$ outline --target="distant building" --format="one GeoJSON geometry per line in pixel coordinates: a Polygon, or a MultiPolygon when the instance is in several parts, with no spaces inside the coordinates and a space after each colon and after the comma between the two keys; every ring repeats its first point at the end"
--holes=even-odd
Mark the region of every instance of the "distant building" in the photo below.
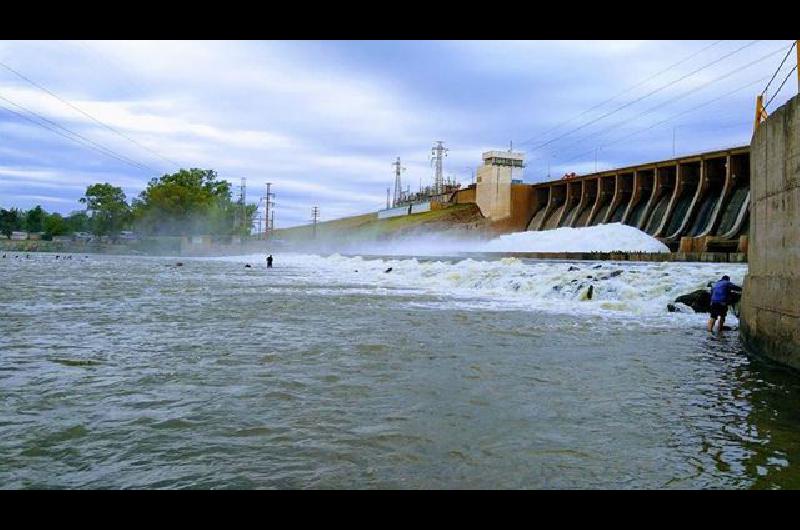
{"type": "Polygon", "coordinates": [[[482,154],[483,164],[477,170],[476,202],[484,216],[494,221],[506,218],[511,215],[511,188],[512,182],[521,182],[521,173],[524,166],[524,153],[508,151],[487,151],[482,154]]]}

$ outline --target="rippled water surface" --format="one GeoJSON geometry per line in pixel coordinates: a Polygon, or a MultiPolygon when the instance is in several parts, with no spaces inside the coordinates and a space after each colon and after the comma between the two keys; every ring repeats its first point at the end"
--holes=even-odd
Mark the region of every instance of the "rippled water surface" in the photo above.
{"type": "Polygon", "coordinates": [[[463,261],[276,256],[276,268],[267,270],[259,256],[207,260],[183,258],[183,268],[168,258],[77,256],[65,263],[48,254],[31,254],[30,259],[0,259],[0,488],[800,488],[800,377],[743,355],[736,331],[717,337],[706,334],[703,315],[664,312],[664,301],[717,277],[723,266],[739,282],[745,268],[718,264],[539,264],[517,260],[463,261]],[[597,295],[588,301],[581,291],[592,281],[597,295]]]}

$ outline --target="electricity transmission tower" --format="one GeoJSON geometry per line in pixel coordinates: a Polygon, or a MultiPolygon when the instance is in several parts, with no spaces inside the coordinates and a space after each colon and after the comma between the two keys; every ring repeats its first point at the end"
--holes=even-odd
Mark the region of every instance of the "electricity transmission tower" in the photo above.
{"type": "Polygon", "coordinates": [[[439,194],[443,192],[443,185],[442,166],[443,158],[448,155],[446,154],[449,149],[443,146],[443,141],[437,141],[435,145],[432,147],[431,154],[431,163],[435,166],[434,181],[434,193],[439,194]]]}
{"type": "Polygon", "coordinates": [[[316,238],[317,232],[317,225],[319,217],[319,207],[315,205],[312,209],[312,222],[313,238],[316,238]]]}
{"type": "Polygon", "coordinates": [[[396,206],[400,202],[402,201],[402,196],[403,194],[401,182],[401,172],[406,170],[406,168],[402,167],[399,155],[396,160],[396,161],[391,165],[395,167],[395,180],[394,195],[392,203],[392,206],[396,206]]]}
{"type": "Polygon", "coordinates": [[[387,187],[386,192],[386,209],[388,210],[390,207],[390,189],[391,188],[387,187]]]}

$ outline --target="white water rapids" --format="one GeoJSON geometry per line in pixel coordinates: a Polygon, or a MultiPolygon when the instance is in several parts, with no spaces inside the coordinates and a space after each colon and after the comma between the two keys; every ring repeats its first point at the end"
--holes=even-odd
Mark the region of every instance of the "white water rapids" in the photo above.
{"type": "MultiPolygon", "coordinates": [[[[307,282],[321,286],[346,286],[355,293],[389,296],[426,295],[437,297],[435,304],[451,307],[501,310],[542,311],[577,315],[586,314],[615,317],[630,317],[654,319],[662,325],[695,324],[704,321],[707,315],[693,313],[689,308],[682,306],[685,312],[668,314],[666,306],[678,296],[707,287],[707,283],[727,274],[740,286],[747,269],[746,264],[658,262],[569,262],[537,261],[514,258],[488,260],[472,259],[440,259],[345,256],[339,255],[323,256],[296,254],[275,255],[275,266],[292,269],[307,282]],[[594,286],[592,300],[586,299],[589,285],[594,286]]],[[[254,264],[256,272],[265,267],[263,254],[233,257],[205,258],[254,264]]],[[[729,322],[736,325],[736,318],[729,313],[729,322]]]]}

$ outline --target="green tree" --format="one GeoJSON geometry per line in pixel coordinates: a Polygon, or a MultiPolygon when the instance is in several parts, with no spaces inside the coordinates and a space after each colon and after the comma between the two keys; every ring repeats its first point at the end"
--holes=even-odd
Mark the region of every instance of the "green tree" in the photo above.
{"type": "Polygon", "coordinates": [[[130,220],[130,208],[126,201],[126,196],[120,187],[113,186],[108,183],[97,183],[87,187],[85,195],[79,201],[87,205],[87,209],[92,213],[90,225],[92,233],[99,236],[108,235],[115,236],[124,228],[130,220]]]}
{"type": "Polygon", "coordinates": [[[0,233],[10,238],[12,232],[21,230],[23,226],[23,220],[21,212],[17,208],[12,208],[8,210],[4,209],[0,209],[0,233]]]}
{"type": "Polygon", "coordinates": [[[74,211],[65,220],[67,227],[67,233],[80,232],[86,232],[90,231],[90,221],[88,216],[85,211],[74,211]]]}
{"type": "Polygon", "coordinates": [[[27,211],[25,219],[25,229],[29,232],[42,232],[43,228],[44,220],[47,214],[39,204],[36,207],[28,211],[27,211]]]}
{"type": "Polygon", "coordinates": [[[66,219],[60,214],[54,211],[54,213],[47,215],[44,221],[44,231],[47,238],[50,239],[54,236],[64,235],[68,233],[69,227],[66,219]]]}
{"type": "Polygon", "coordinates": [[[164,235],[229,235],[240,230],[243,225],[249,228],[255,207],[245,209],[245,220],[235,227],[237,212],[241,212],[241,206],[231,201],[231,187],[229,182],[219,179],[215,171],[193,168],[188,170],[183,169],[175,173],[151,179],[147,187],[132,204],[136,228],[145,233],[164,235]]]}

